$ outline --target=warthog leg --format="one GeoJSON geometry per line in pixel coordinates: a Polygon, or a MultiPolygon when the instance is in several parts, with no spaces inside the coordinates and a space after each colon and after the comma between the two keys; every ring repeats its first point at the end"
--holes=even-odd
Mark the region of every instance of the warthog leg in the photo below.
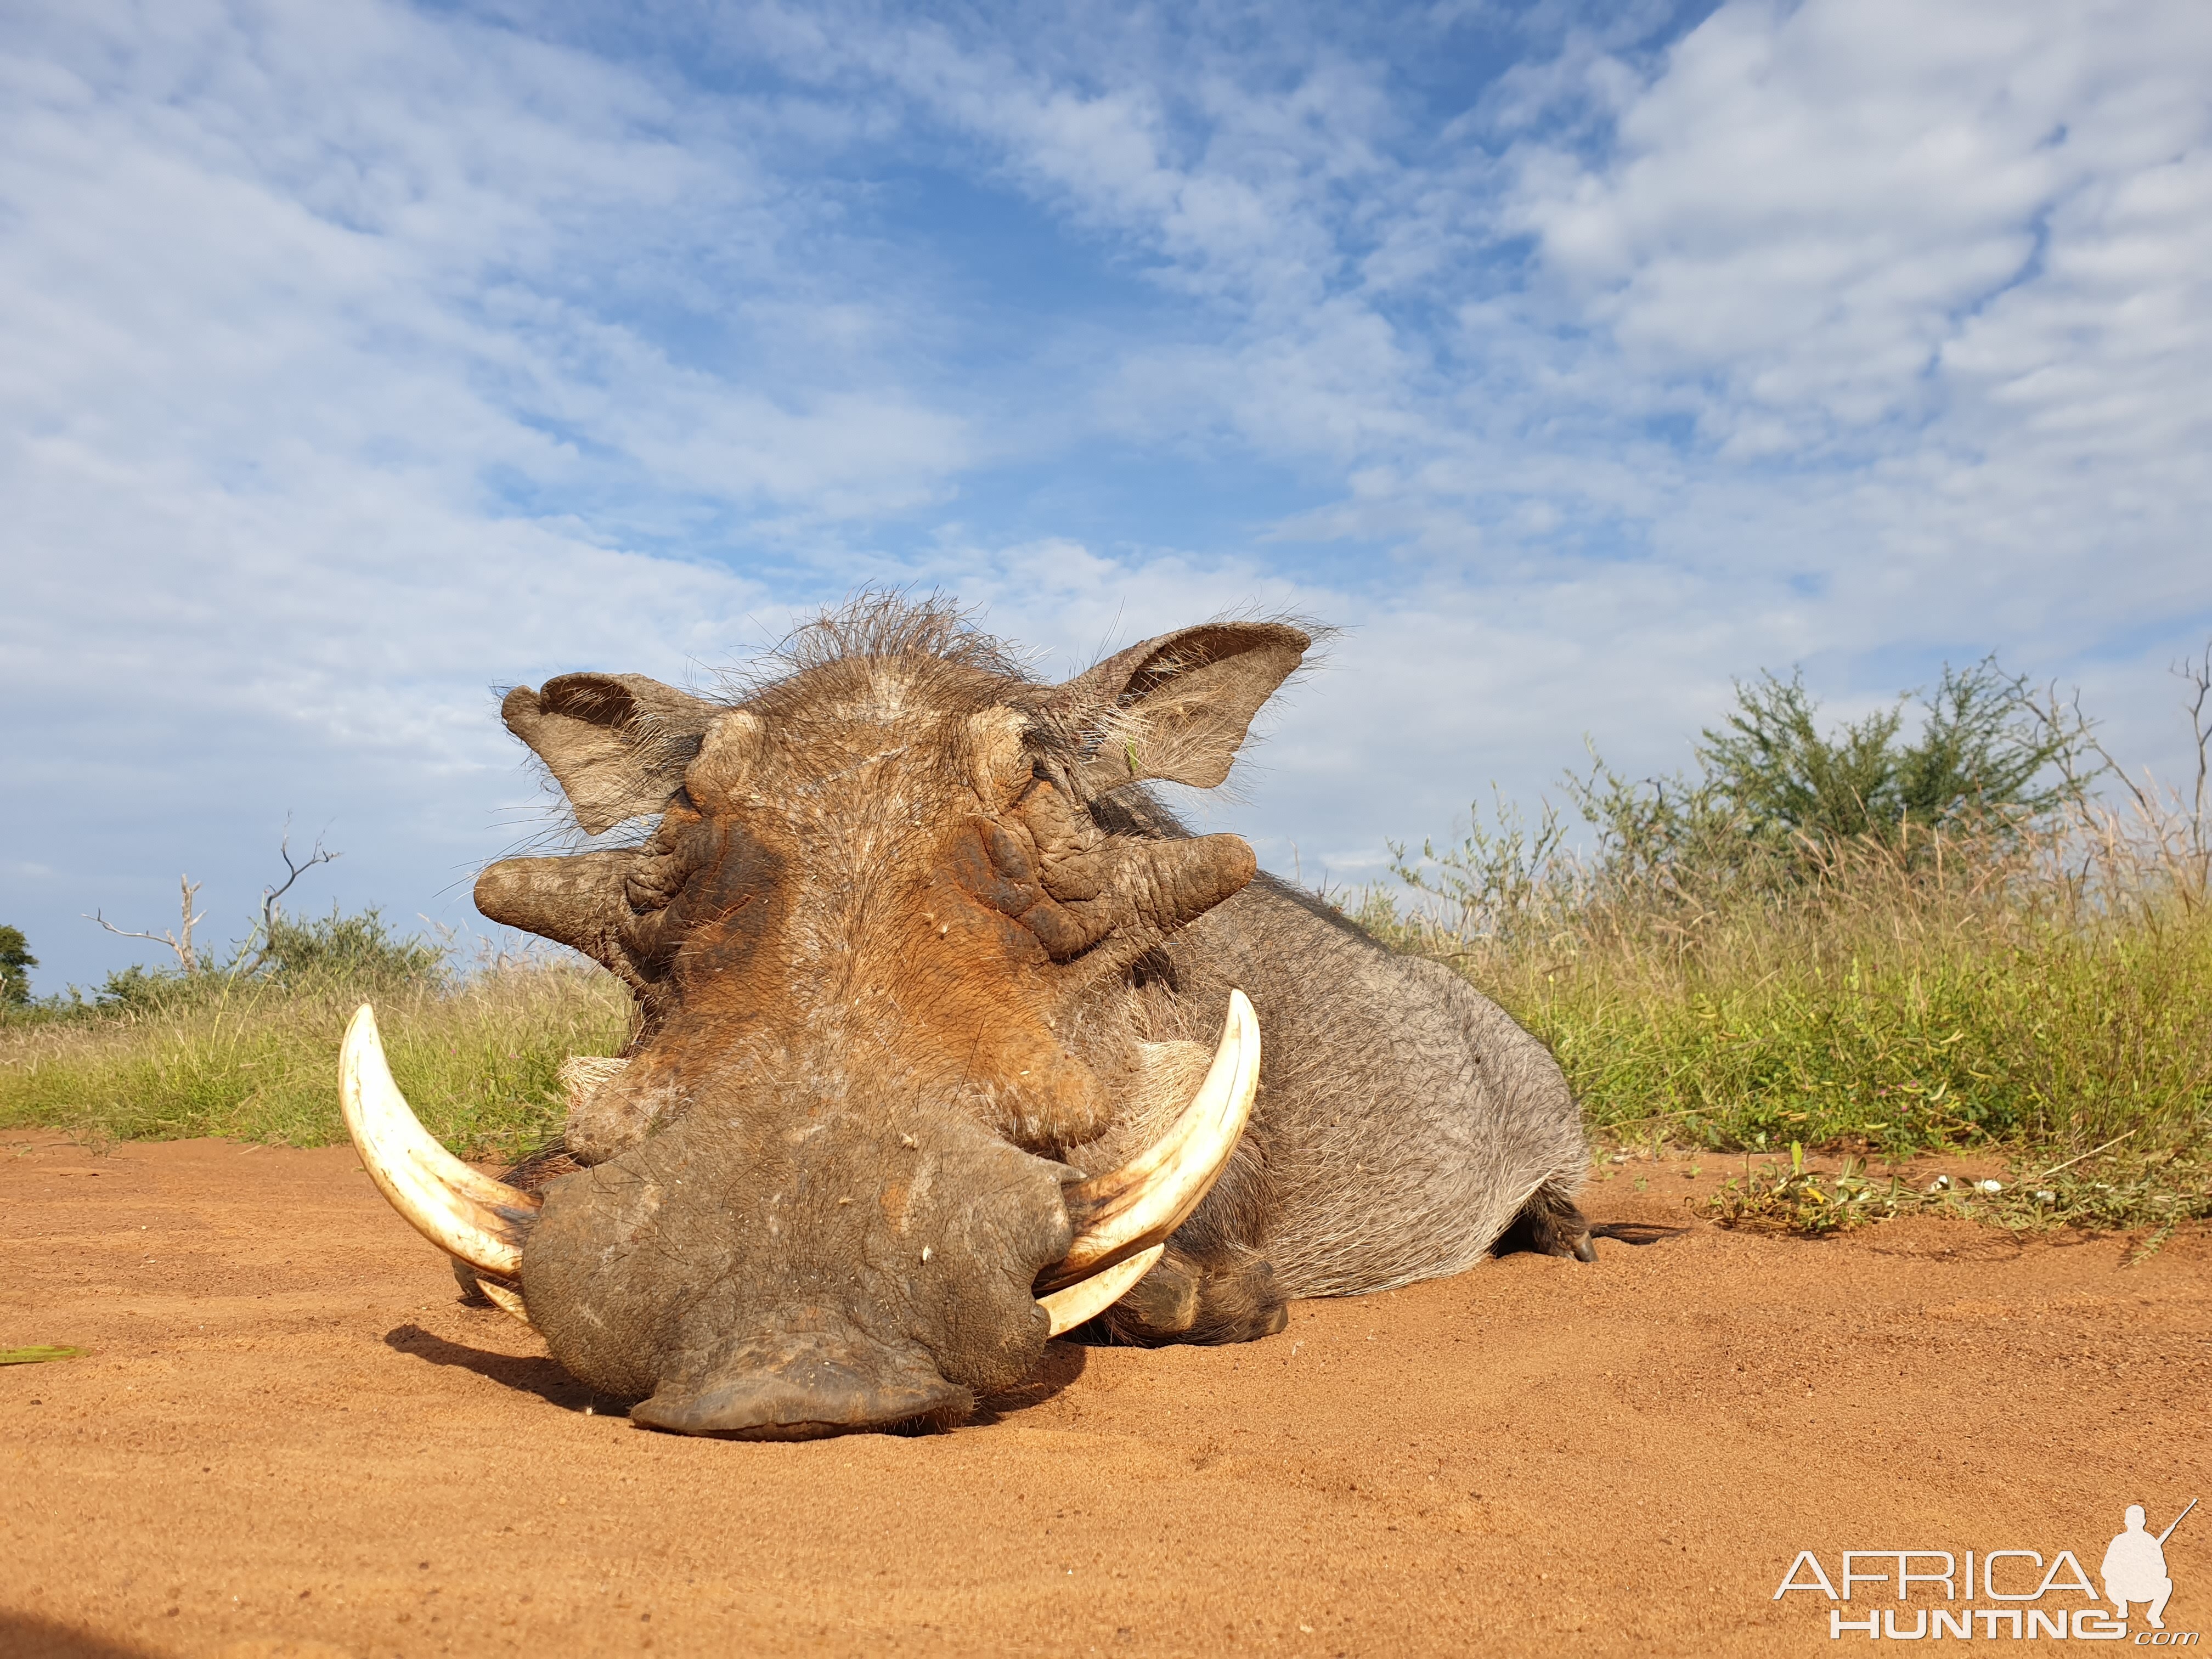
{"type": "Polygon", "coordinates": [[[1538,1188],[1492,1248],[1493,1255],[1525,1251],[1556,1256],[1571,1255],[1587,1263],[1597,1259],[1588,1224],[1566,1187],[1549,1181],[1538,1188]]]}
{"type": "Polygon", "coordinates": [[[1221,1344],[1253,1340],[1280,1332],[1288,1322],[1287,1303],[1278,1289],[1272,1263],[1249,1251],[1224,1252],[1219,1261],[1199,1257],[1170,1244],[1160,1263],[1102,1317],[1108,1334],[1115,1340],[1143,1345],[1174,1342],[1221,1344]]]}

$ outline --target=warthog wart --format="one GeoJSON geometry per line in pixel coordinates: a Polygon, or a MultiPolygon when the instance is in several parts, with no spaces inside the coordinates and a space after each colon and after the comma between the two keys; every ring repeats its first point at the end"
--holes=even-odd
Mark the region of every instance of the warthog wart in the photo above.
{"type": "Polygon", "coordinates": [[[659,1428],[751,1437],[798,1437],[968,1415],[975,1400],[1030,1376],[1049,1336],[1094,1317],[1121,1340],[1230,1342],[1280,1331],[1289,1299],[1369,1292],[1465,1270],[1500,1243],[1590,1259],[1575,1193],[1587,1161],[1578,1112],[1553,1057],[1498,1007],[1440,965],[1391,953],[1319,902],[1261,874],[1241,838],[1188,834],[1146,784],[1220,785],[1259,710],[1303,660],[1310,635],[1283,622],[1213,622],[1146,641],[1060,685],[1039,684],[947,605],[870,597],[800,631],[770,677],[720,701],[631,675],[569,674],[506,696],[505,721],[547,766],[585,833],[651,824],[636,845],[495,863],[475,890],[484,915],[576,949],[621,977],[636,999],[637,1033],[620,1060],[575,1063],[564,1142],[496,1182],[451,1158],[417,1127],[390,1079],[366,1008],[349,1035],[343,1075],[349,1122],[379,1185],[475,1284],[532,1324],[568,1370],[659,1428]]]}

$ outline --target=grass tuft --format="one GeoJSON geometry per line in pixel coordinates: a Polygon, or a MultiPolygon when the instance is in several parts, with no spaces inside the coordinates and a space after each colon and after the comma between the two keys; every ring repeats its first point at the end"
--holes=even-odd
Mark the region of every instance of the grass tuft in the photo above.
{"type": "Polygon", "coordinates": [[[555,1070],[569,1054],[614,1054],[628,1039],[631,1000],[612,976],[580,964],[500,963],[454,981],[418,979],[364,988],[327,978],[303,984],[204,976],[168,994],[70,1018],[12,1018],[0,1024],[0,1127],[47,1126],[118,1140],[216,1136],[312,1147],[344,1139],[337,1091],[338,1048],[346,1022],[361,1000],[373,1000],[395,1077],[427,1128],[468,1156],[501,1157],[534,1147],[557,1130],[565,1108],[555,1070]]]}

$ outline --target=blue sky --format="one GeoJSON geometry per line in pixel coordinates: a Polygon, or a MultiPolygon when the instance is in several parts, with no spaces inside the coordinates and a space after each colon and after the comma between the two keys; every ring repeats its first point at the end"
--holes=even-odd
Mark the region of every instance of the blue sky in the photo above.
{"type": "Polygon", "coordinates": [[[79,918],[171,926],[178,872],[204,881],[208,934],[242,932],[286,821],[344,851],[302,894],[465,927],[472,871],[532,831],[543,799],[495,718],[495,688],[587,666],[699,683],[863,583],[944,588],[1063,674],[1105,648],[1226,611],[1294,611],[1345,626],[1323,671],[1296,687],[1231,799],[1195,804],[1207,825],[1249,834],[1269,866],[1358,881],[1498,785],[1530,801],[1594,739],[1625,768],[1673,768],[1741,674],[1796,665],[1840,716],[1996,649],[2014,669],[2080,685],[2116,752],[2172,773],[2185,759],[2168,666],[2211,633],[2212,12],[2195,2],[1401,7],[434,5],[79,2],[0,15],[0,684],[1,917],[29,933],[44,991],[150,955],[79,918]]]}

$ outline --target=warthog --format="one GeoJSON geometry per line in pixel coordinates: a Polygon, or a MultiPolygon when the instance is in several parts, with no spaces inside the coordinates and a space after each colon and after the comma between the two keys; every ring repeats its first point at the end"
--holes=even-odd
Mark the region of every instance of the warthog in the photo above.
{"type": "Polygon", "coordinates": [[[1440,965],[1391,953],[1322,903],[1263,875],[1237,836],[1189,835],[1146,789],[1146,780],[1218,786],[1261,707],[1302,661],[1309,635],[1281,622],[1214,622],[1146,641],[1061,685],[1040,684],[945,605],[860,601],[799,633],[771,678],[726,702],[702,699],[638,676],[572,673],[506,696],[505,722],[549,767],[585,833],[653,823],[633,846],[495,863],[475,888],[485,915],[577,949],[621,977],[636,998],[638,1035],[573,1101],[563,1146],[501,1182],[452,1159],[416,1123],[387,1074],[368,1009],[356,1018],[343,1067],[348,1117],[368,1167],[399,1208],[592,1389],[634,1401],[638,1422],[687,1432],[782,1439],[967,1416],[975,1400],[1030,1376],[1049,1336],[1094,1317],[1122,1340],[1227,1342],[1279,1332],[1290,1298],[1364,1293],[1464,1270],[1501,1243],[1589,1260],[1589,1233],[1571,1198],[1587,1162],[1577,1110],[1551,1055],[1498,1008],[1440,965]]]}

